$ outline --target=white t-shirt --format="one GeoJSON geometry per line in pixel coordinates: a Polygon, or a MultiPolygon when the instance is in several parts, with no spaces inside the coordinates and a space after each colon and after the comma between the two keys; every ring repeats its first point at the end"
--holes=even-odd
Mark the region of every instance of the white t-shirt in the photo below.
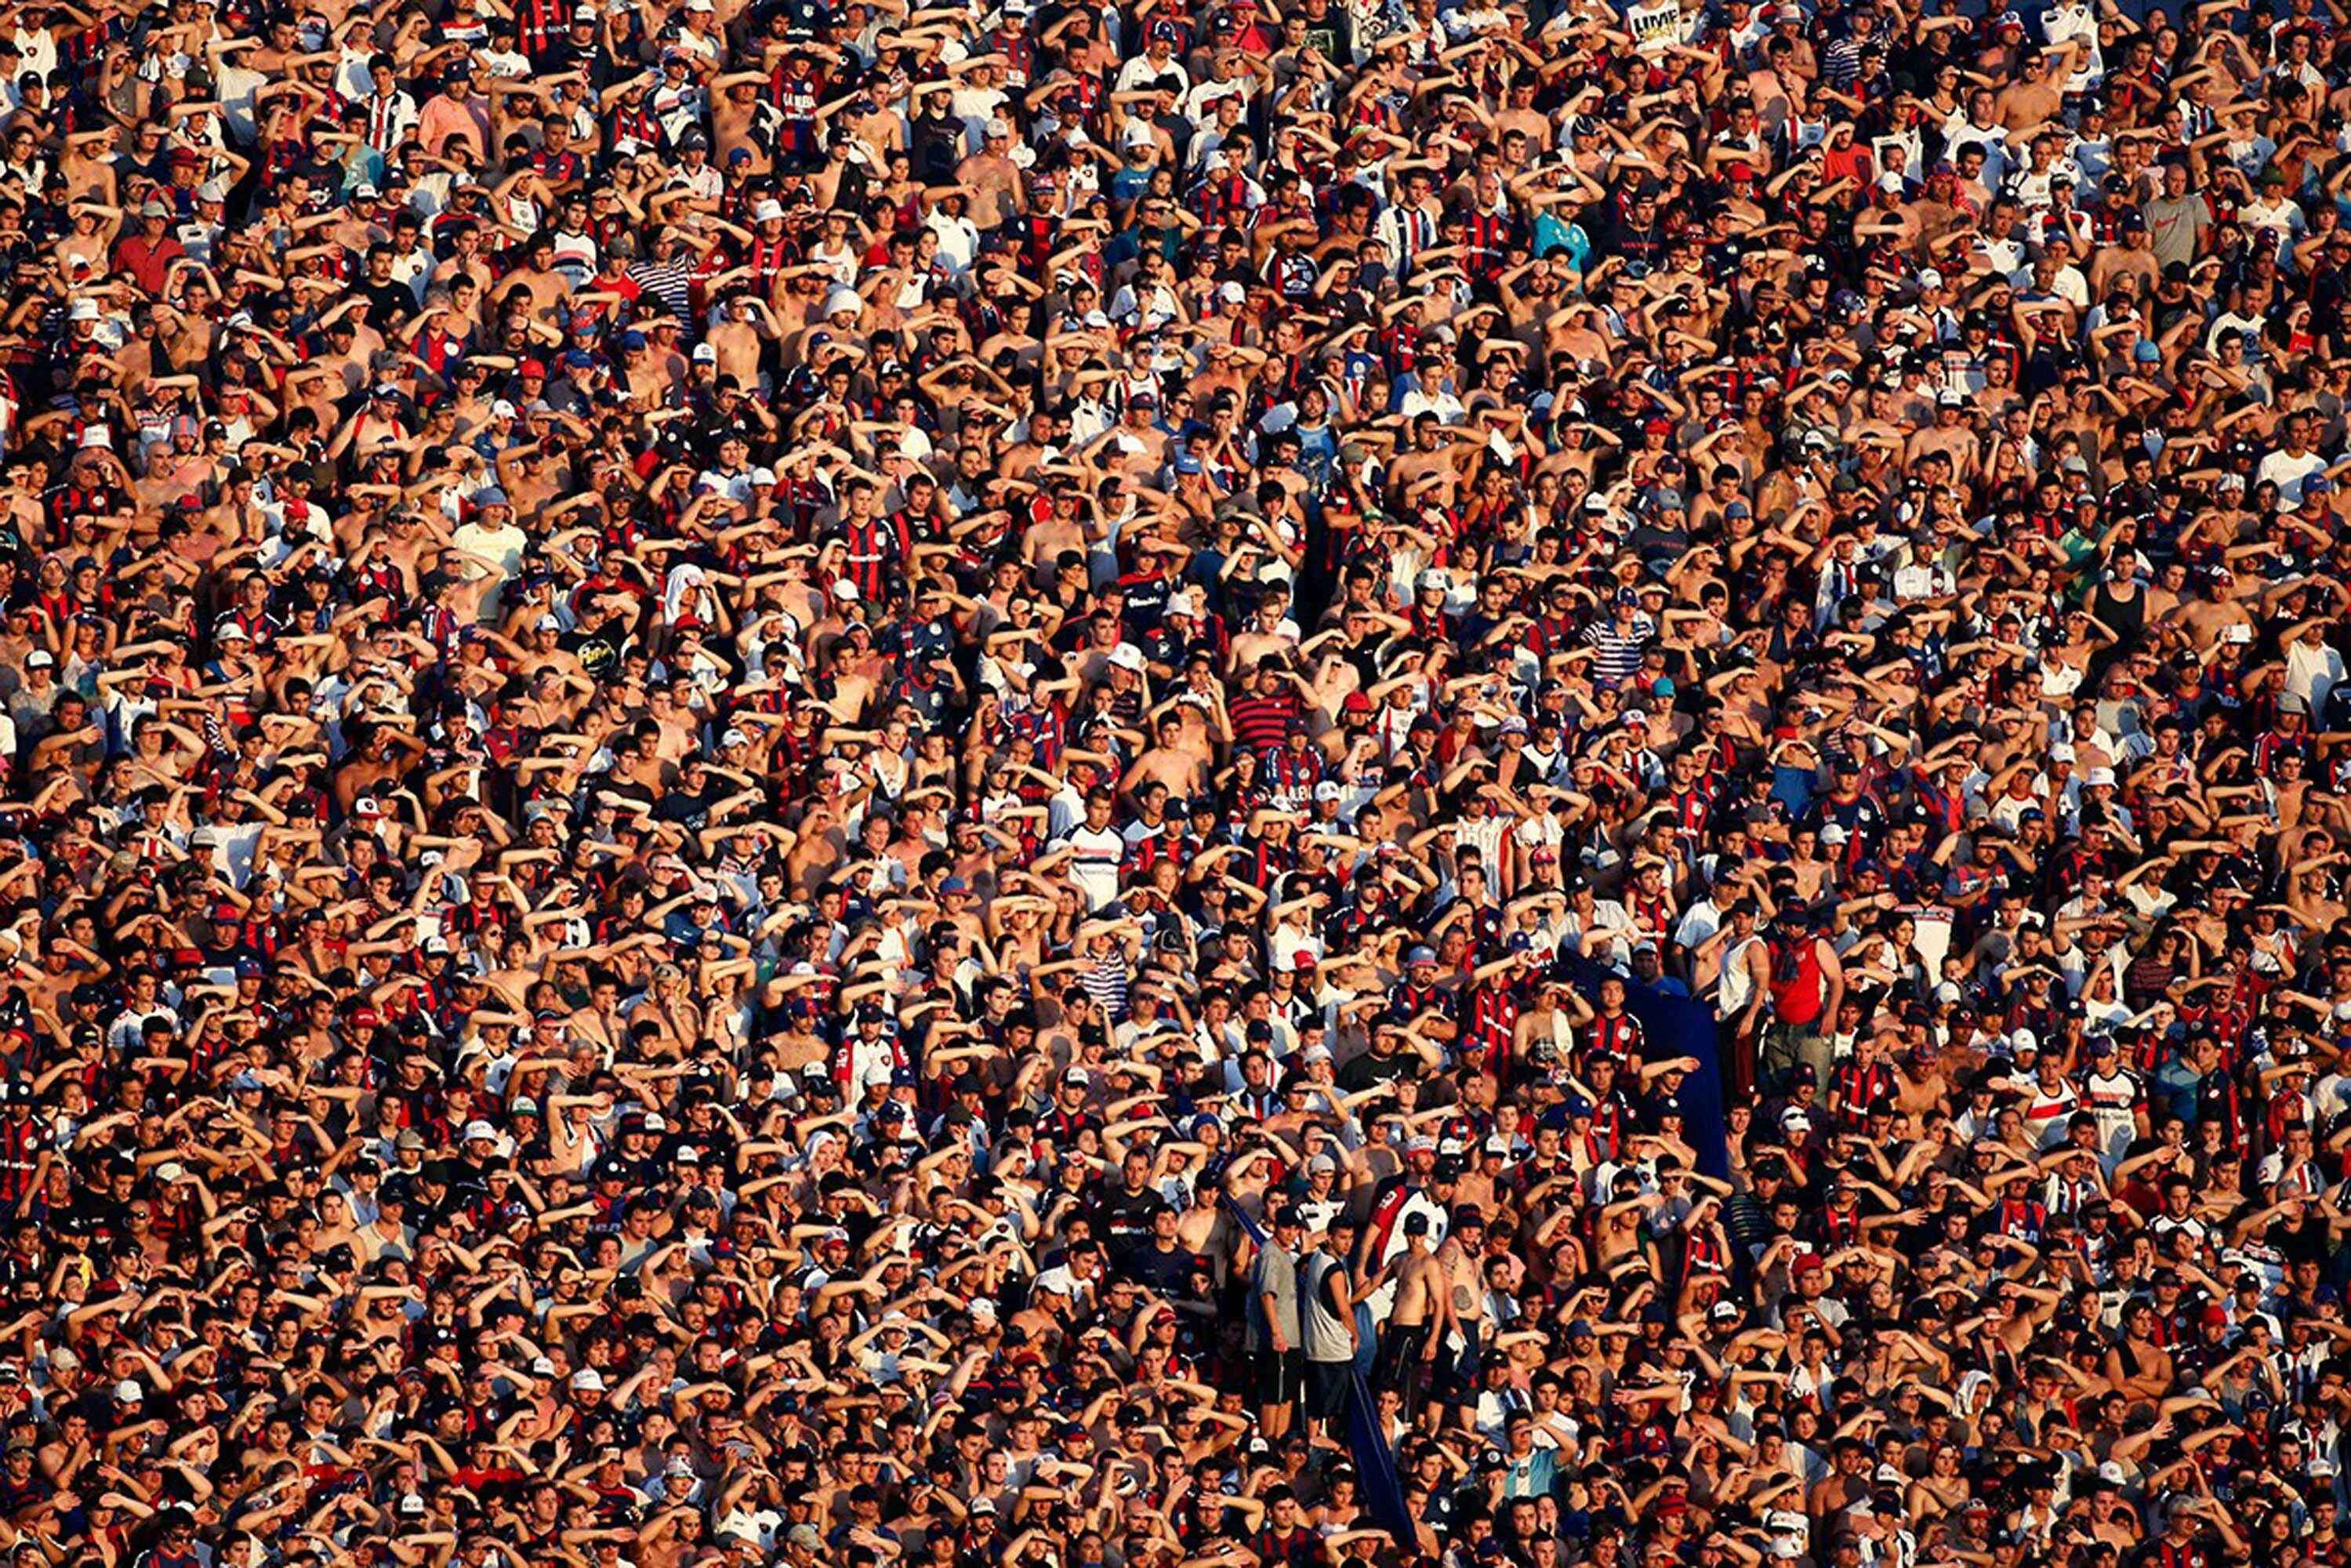
{"type": "Polygon", "coordinates": [[[2267,481],[2277,485],[2282,501],[2288,506],[2300,506],[2304,482],[2312,476],[2325,470],[2326,460],[2314,451],[2296,457],[2281,449],[2263,456],[2257,472],[2257,482],[2267,481]]]}
{"type": "Polygon", "coordinates": [[[1092,909],[1098,911],[1117,899],[1119,869],[1126,847],[1123,837],[1114,828],[1095,829],[1081,822],[1066,835],[1063,843],[1076,851],[1070,873],[1071,881],[1085,893],[1092,909]]]}
{"type": "Polygon", "coordinates": [[[495,564],[496,581],[483,599],[486,612],[495,614],[499,590],[519,567],[529,536],[510,521],[500,527],[486,527],[478,521],[470,521],[458,528],[451,536],[451,543],[457,549],[495,564]]]}
{"type": "Polygon", "coordinates": [[[214,841],[211,856],[214,867],[226,875],[234,886],[244,887],[251,873],[255,846],[267,825],[265,821],[232,825],[214,824],[208,830],[214,841]]]}
{"type": "Polygon", "coordinates": [[[2286,690],[2304,698],[2310,714],[2316,716],[2336,684],[2344,677],[2345,665],[2341,653],[2322,642],[2315,648],[2298,641],[2286,650],[2286,690]]]}

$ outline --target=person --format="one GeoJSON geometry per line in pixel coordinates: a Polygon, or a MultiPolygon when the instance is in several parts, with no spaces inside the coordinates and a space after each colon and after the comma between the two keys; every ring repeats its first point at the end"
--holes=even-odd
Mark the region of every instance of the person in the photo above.
{"type": "Polygon", "coordinates": [[[1392,1265],[1393,1300],[1380,1326],[1380,1348],[1376,1377],[1379,1387],[1399,1394],[1402,1406],[1425,1431],[1435,1427],[1437,1413],[1426,1396],[1434,1382],[1434,1367],[1443,1343],[1450,1296],[1430,1243],[1431,1227],[1427,1212],[1416,1210],[1405,1216],[1399,1227],[1403,1248],[1392,1265]]]}
{"type": "Polygon", "coordinates": [[[1792,899],[1778,909],[1768,944],[1771,978],[1768,987],[1770,1023],[1764,1034],[1760,1077],[1762,1085],[1776,1091],[1787,1088],[1800,1071],[1817,1085],[1830,1065],[1829,1033],[1841,1010],[1844,993],[1844,969],[1834,947],[1813,929],[1810,908],[1800,899],[1792,899]]]}
{"type": "Polygon", "coordinates": [[[1270,1442],[1286,1437],[1301,1396],[1306,1366],[1301,1320],[1301,1260],[1298,1250],[1303,1224],[1296,1204],[1285,1204],[1275,1213],[1271,1235],[1256,1254],[1252,1291],[1258,1316],[1252,1323],[1257,1359],[1259,1427],[1270,1442]]]}
{"type": "Polygon", "coordinates": [[[1447,1309],[1433,1392],[1439,1402],[1451,1406],[1460,1424],[1472,1425],[1485,1358],[1485,1281],[1482,1266],[1486,1234],[1483,1215],[1474,1205],[1456,1204],[1445,1239],[1435,1254],[1435,1264],[1447,1309]]]}
{"type": "Polygon", "coordinates": [[[1355,1292],[1341,1237],[1326,1232],[1308,1255],[1299,1273],[1302,1344],[1305,1359],[1305,1414],[1313,1431],[1325,1441],[1343,1441],[1343,1423],[1353,1399],[1359,1347],[1355,1292]]]}

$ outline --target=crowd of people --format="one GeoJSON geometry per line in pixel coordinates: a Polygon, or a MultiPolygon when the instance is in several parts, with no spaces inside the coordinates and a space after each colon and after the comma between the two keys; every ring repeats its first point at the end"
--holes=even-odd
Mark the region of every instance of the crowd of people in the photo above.
{"type": "Polygon", "coordinates": [[[2351,1405],[2351,18],[2335,0],[2132,6],[2111,0],[0,0],[0,1553],[16,1568],[2340,1568],[2351,1405]]]}

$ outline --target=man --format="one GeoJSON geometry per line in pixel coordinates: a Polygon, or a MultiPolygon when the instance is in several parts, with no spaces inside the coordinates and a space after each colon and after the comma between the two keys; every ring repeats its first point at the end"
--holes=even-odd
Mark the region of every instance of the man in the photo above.
{"type": "Polygon", "coordinates": [[[1827,1037],[1844,1000],[1844,976],[1834,948],[1813,930],[1808,905],[1793,897],[1780,907],[1768,942],[1771,966],[1770,1023],[1762,1047],[1760,1077],[1767,1092],[1782,1092],[1794,1068],[1810,1067],[1815,1082],[1825,1082],[1831,1064],[1827,1037]]]}
{"type": "Polygon", "coordinates": [[[426,101],[420,110],[415,128],[428,154],[446,157],[451,144],[461,144],[470,152],[472,166],[478,167],[486,160],[490,131],[487,100],[475,94],[471,64],[460,57],[444,74],[441,92],[426,101]]]}
{"type": "Polygon", "coordinates": [[[1294,1204],[1283,1203],[1275,1212],[1271,1237],[1260,1249],[1251,1275],[1255,1308],[1251,1324],[1259,1412],[1259,1430],[1268,1441],[1278,1441],[1288,1434],[1303,1385],[1306,1362],[1300,1311],[1299,1249],[1302,1234],[1302,1217],[1294,1204]]]}
{"type": "Polygon", "coordinates": [[[150,199],[139,209],[140,227],[115,244],[112,261],[115,269],[128,273],[142,293],[153,297],[163,295],[172,264],[186,256],[185,246],[168,230],[173,214],[172,208],[161,200],[150,199]]]}
{"type": "Polygon", "coordinates": [[[2189,192],[2189,170],[2184,159],[2164,165],[2160,195],[2146,203],[2140,210],[2151,241],[2150,246],[2158,267],[2189,266],[2202,249],[2202,237],[2211,225],[2211,212],[2203,193],[2189,192]]]}
{"type": "Polygon", "coordinates": [[[1433,183],[1426,170],[1415,168],[1406,173],[1403,198],[1382,214],[1375,227],[1391,275],[1401,280],[1408,279],[1419,254],[1438,245],[1437,231],[1440,211],[1433,196],[1433,183]]]}
{"type": "Polygon", "coordinates": [[[1393,1305],[1382,1333],[1375,1375],[1377,1388],[1400,1394],[1404,1407],[1424,1432],[1435,1429],[1436,1409],[1426,1396],[1438,1346],[1449,1324],[1446,1280],[1428,1244],[1432,1223],[1426,1211],[1407,1212],[1401,1224],[1405,1250],[1382,1273],[1393,1272],[1395,1289],[1393,1305]]]}
{"type": "Polygon", "coordinates": [[[1448,1328],[1436,1358],[1437,1369],[1430,1392],[1434,1398],[1453,1410],[1455,1423],[1465,1430],[1473,1428],[1480,1388],[1486,1287],[1483,1276],[1485,1226],[1482,1211],[1474,1206],[1463,1203],[1453,1207],[1447,1236],[1434,1257],[1442,1277],[1442,1295],[1448,1328]]]}
{"type": "Polygon", "coordinates": [[[1306,1359],[1307,1417],[1315,1434],[1338,1442],[1346,1411],[1359,1344],[1352,1276],[1337,1238],[1327,1230],[1313,1235],[1301,1274],[1302,1342],[1306,1359]]]}

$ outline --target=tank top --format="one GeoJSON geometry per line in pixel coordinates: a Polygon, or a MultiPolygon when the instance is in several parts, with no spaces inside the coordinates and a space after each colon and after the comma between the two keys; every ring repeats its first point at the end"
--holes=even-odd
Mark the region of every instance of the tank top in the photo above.
{"type": "Polygon", "coordinates": [[[1716,1011],[1719,1018],[1730,1019],[1741,1014],[1753,1001],[1754,984],[1745,964],[1746,955],[1763,938],[1751,936],[1744,941],[1736,944],[1724,953],[1716,996],[1716,1011]]]}
{"type": "Polygon", "coordinates": [[[576,289],[586,289],[596,267],[598,247],[593,235],[587,233],[559,229],[554,232],[554,268],[564,275],[576,289]]]}
{"type": "Polygon", "coordinates": [[[1345,1318],[1330,1307],[1325,1288],[1333,1271],[1341,1267],[1337,1260],[1327,1252],[1318,1252],[1311,1257],[1302,1272],[1301,1310],[1303,1350],[1309,1362],[1326,1364],[1345,1363],[1353,1358],[1353,1349],[1345,1318]]]}
{"type": "Polygon", "coordinates": [[[1792,942],[1773,939],[1771,945],[1772,1009],[1778,1023],[1801,1027],[1819,1020],[1824,1009],[1826,988],[1817,954],[1817,937],[1809,934],[1792,942]]]}

